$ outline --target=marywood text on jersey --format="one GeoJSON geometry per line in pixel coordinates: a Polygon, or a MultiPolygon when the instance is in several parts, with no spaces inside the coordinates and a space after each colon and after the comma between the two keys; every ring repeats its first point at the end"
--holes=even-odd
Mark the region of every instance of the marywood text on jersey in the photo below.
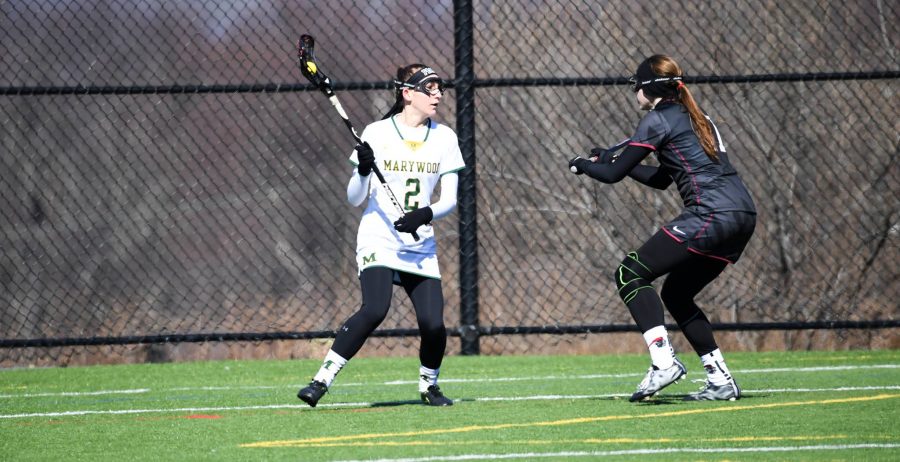
{"type": "Polygon", "coordinates": [[[395,172],[426,173],[437,173],[439,169],[439,163],[435,162],[409,161],[385,160],[383,161],[384,166],[383,170],[395,172]]]}

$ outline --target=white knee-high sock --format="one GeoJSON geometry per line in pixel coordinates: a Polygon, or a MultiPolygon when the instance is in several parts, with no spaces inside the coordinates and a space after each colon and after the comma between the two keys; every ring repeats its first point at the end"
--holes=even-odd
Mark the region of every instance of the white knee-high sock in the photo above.
{"type": "Polygon", "coordinates": [[[313,380],[325,383],[326,387],[330,387],[338,373],[346,364],[348,360],[342,357],[330,349],[324,360],[322,365],[313,380]]]}
{"type": "Polygon", "coordinates": [[[674,363],[674,351],[669,341],[667,331],[664,326],[660,325],[652,328],[644,333],[643,336],[648,346],[651,358],[652,364],[659,369],[665,369],[671,367],[674,363]]]}
{"type": "Polygon", "coordinates": [[[713,384],[719,386],[729,383],[732,379],[730,372],[719,349],[717,349],[709,353],[700,357],[702,363],[707,373],[708,381],[713,384]]]}
{"type": "Polygon", "coordinates": [[[419,379],[419,392],[422,393],[427,391],[428,387],[438,384],[437,383],[439,373],[439,369],[431,369],[424,366],[420,366],[419,379]]]}

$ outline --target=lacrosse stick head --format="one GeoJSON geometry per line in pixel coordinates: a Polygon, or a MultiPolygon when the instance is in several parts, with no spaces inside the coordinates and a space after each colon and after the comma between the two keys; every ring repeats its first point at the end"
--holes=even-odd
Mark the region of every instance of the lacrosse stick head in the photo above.
{"type": "Polygon", "coordinates": [[[331,90],[330,85],[330,81],[326,75],[320,71],[314,52],[314,39],[311,35],[305,34],[300,37],[297,44],[299,65],[301,72],[308,81],[322,91],[329,95],[331,90]]]}

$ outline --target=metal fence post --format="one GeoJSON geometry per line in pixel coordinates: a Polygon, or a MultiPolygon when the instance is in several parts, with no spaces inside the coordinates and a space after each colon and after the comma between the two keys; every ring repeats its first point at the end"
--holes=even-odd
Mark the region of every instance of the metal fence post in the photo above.
{"type": "Polygon", "coordinates": [[[477,224],[476,201],[475,119],[474,86],[473,6],[471,0],[454,0],[455,69],[455,88],[457,100],[457,132],[461,151],[467,167],[460,172],[458,206],[460,241],[459,247],[460,257],[460,292],[461,298],[460,321],[461,355],[479,355],[477,224]]]}

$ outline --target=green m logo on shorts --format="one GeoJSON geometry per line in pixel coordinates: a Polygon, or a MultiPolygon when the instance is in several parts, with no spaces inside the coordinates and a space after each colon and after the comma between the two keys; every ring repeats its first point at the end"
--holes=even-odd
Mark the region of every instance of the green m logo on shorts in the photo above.
{"type": "Polygon", "coordinates": [[[363,265],[364,266],[375,262],[376,260],[376,256],[374,252],[371,255],[367,256],[363,256],[362,266],[363,265]]]}

